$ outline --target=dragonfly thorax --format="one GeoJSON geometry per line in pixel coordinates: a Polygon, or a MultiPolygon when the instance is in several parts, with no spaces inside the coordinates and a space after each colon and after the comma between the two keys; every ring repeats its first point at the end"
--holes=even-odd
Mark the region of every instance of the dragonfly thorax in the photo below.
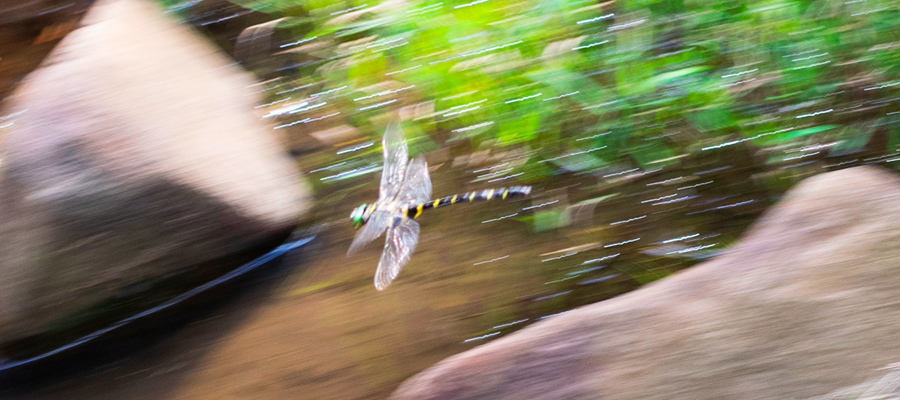
{"type": "MultiPolygon", "coordinates": [[[[401,204],[394,201],[384,203],[380,202],[373,204],[363,204],[358,207],[354,208],[352,213],[350,213],[350,219],[353,223],[353,227],[358,229],[359,228],[366,224],[375,212],[377,210],[385,211],[390,214],[397,214],[396,216],[399,222],[400,212],[410,206],[401,204]]],[[[393,225],[397,224],[396,220],[393,225]]]]}

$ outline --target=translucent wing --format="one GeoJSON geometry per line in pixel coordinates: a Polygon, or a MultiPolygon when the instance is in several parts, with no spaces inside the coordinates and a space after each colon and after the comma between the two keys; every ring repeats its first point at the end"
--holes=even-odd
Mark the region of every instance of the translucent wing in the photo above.
{"type": "Polygon", "coordinates": [[[383,165],[382,177],[380,186],[379,201],[384,201],[392,199],[396,196],[404,179],[404,172],[407,167],[408,157],[408,151],[406,142],[399,121],[393,119],[389,124],[385,132],[383,139],[384,167],[383,165]]]}
{"type": "Polygon", "coordinates": [[[358,250],[381,235],[387,228],[391,226],[393,218],[388,212],[380,210],[376,210],[369,218],[365,225],[358,231],[348,251],[348,255],[358,250]]]}
{"type": "Polygon", "coordinates": [[[409,261],[410,257],[416,246],[420,229],[419,224],[412,220],[408,220],[388,230],[385,246],[375,275],[374,282],[376,289],[380,291],[385,289],[397,276],[405,264],[409,261]]]}
{"type": "Polygon", "coordinates": [[[432,186],[428,172],[427,165],[424,157],[419,156],[408,165],[405,175],[405,179],[397,195],[396,200],[399,204],[415,203],[415,204],[430,201],[432,192],[432,186]]]}

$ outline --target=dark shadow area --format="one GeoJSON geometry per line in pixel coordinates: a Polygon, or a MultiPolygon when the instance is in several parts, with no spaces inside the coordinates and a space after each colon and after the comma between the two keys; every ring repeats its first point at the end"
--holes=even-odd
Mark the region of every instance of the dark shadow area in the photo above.
{"type": "MultiPolygon", "coordinates": [[[[155,358],[160,356],[153,346],[184,334],[191,350],[203,349],[202,342],[211,343],[217,337],[230,331],[229,327],[238,324],[255,309],[254,305],[263,304],[271,292],[288,273],[299,266],[305,259],[303,253],[313,238],[295,233],[281,248],[293,247],[286,251],[274,250],[271,241],[266,248],[259,247],[233,256],[244,259],[254,254],[249,263],[232,271],[193,294],[179,301],[137,318],[82,344],[50,356],[0,371],[0,392],[4,398],[21,396],[27,398],[71,381],[79,381],[99,371],[121,368],[122,364],[166,365],[155,358]],[[215,328],[204,333],[184,333],[187,328],[199,328],[203,321],[215,319],[224,314],[229,317],[216,324],[215,328]]],[[[99,380],[113,379],[108,374],[99,380]]],[[[175,350],[174,354],[184,354],[175,350]]]]}
{"type": "Polygon", "coordinates": [[[0,99],[8,96],[27,74],[34,70],[63,37],[76,28],[89,7],[93,4],[94,0],[62,0],[28,1],[12,0],[0,7],[0,61],[0,99]]]}

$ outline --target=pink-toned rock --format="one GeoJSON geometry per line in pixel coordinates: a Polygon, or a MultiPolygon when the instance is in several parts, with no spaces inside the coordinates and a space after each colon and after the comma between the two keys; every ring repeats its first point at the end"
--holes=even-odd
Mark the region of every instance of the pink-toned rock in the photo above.
{"type": "Polygon", "coordinates": [[[426,399],[792,399],[819,396],[885,376],[884,367],[900,361],[900,342],[894,339],[900,327],[900,181],[895,175],[870,166],[818,175],[801,183],[759,220],[733,249],[720,257],[626,295],[566,313],[444,361],[405,382],[392,397],[397,400],[426,399]]]}
{"type": "Polygon", "coordinates": [[[2,122],[2,166],[0,170],[0,344],[44,334],[49,329],[60,329],[92,315],[101,302],[133,295],[152,281],[205,266],[208,262],[284,237],[308,209],[307,188],[270,127],[263,124],[253,110],[257,102],[248,89],[253,80],[190,29],[180,26],[147,0],[99,0],[77,30],[68,35],[10,98],[4,112],[15,116],[2,122]]]}

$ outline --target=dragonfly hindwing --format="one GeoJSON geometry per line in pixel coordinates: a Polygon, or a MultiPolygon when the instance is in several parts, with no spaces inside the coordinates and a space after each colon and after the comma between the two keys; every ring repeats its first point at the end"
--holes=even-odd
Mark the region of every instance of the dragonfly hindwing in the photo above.
{"type": "Polygon", "coordinates": [[[418,223],[412,220],[408,220],[388,230],[385,246],[378,265],[375,276],[374,281],[376,289],[380,291],[385,289],[397,276],[405,264],[409,261],[410,257],[416,246],[420,229],[418,223]]]}

